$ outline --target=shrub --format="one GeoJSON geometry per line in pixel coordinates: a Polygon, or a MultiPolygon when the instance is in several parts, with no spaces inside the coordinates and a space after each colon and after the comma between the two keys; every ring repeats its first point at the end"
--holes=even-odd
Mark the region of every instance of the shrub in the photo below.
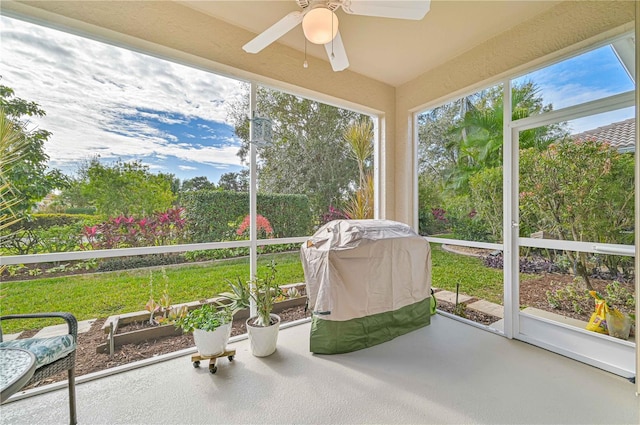
{"type": "Polygon", "coordinates": [[[176,254],[150,254],[152,255],[114,258],[105,259],[101,261],[96,271],[112,271],[132,269],[136,268],[157,266],[164,265],[179,264],[184,262],[184,257],[176,254]]]}
{"type": "MultiPolygon", "coordinates": [[[[593,307],[593,299],[586,289],[575,281],[555,291],[547,291],[546,296],[550,306],[556,309],[571,310],[579,314],[585,311],[592,311],[593,307]]],[[[633,293],[617,281],[614,281],[606,285],[604,294],[600,294],[606,301],[609,308],[615,308],[625,312],[633,312],[635,308],[635,299],[633,293]]]]}
{"type": "Polygon", "coordinates": [[[201,261],[223,259],[249,255],[249,247],[239,247],[237,248],[226,248],[222,249],[202,250],[190,251],[184,253],[184,258],[188,261],[201,261]]]}
{"type": "Polygon", "coordinates": [[[636,301],[633,292],[629,290],[617,281],[614,281],[606,285],[604,297],[609,305],[622,309],[626,309],[631,312],[635,309],[636,301]]]}
{"type": "MultiPolygon", "coordinates": [[[[533,149],[520,150],[520,206],[522,222],[536,223],[540,230],[548,231],[561,240],[596,241],[602,243],[629,243],[633,235],[627,231],[633,228],[634,207],[633,198],[634,172],[633,156],[620,153],[607,144],[589,140],[578,140],[564,139],[552,144],[543,152],[533,149]]],[[[567,251],[567,255],[574,266],[574,272],[584,278],[587,288],[591,288],[586,254],[567,251]]],[[[616,264],[606,264],[611,269],[616,269],[616,264]]]]}
{"type": "Polygon", "coordinates": [[[492,240],[497,241],[502,239],[503,213],[503,176],[502,167],[486,168],[479,171],[469,178],[472,205],[477,212],[478,216],[489,231],[492,240]]]}
{"type": "Polygon", "coordinates": [[[422,235],[432,235],[442,233],[446,231],[450,224],[449,220],[446,217],[446,211],[440,207],[427,210],[420,209],[419,213],[419,233],[422,235]]]}
{"type": "Polygon", "coordinates": [[[332,206],[329,206],[329,210],[323,214],[320,219],[320,224],[323,225],[331,221],[335,220],[344,219],[349,219],[348,215],[344,212],[332,206]]]}
{"type": "Polygon", "coordinates": [[[444,214],[442,194],[443,187],[439,180],[425,173],[419,176],[418,185],[418,203],[419,225],[419,233],[422,235],[431,235],[445,232],[449,228],[449,223],[444,214]]]}
{"type": "MultiPolygon", "coordinates": [[[[272,238],[274,232],[272,227],[268,219],[261,215],[257,213],[256,221],[257,233],[257,237],[262,239],[267,238],[272,238]]],[[[250,215],[246,215],[236,230],[236,234],[239,236],[249,237],[251,219],[250,215]]]]}
{"type": "Polygon", "coordinates": [[[555,309],[572,310],[577,314],[581,314],[589,303],[591,303],[591,298],[587,290],[581,288],[578,284],[574,282],[554,291],[546,291],[546,295],[549,305],[555,309]]]}
{"type": "Polygon", "coordinates": [[[298,251],[300,248],[300,244],[278,244],[276,245],[267,245],[258,247],[258,252],[262,254],[263,253],[274,253],[294,251],[298,251]]]}
{"type": "Polygon", "coordinates": [[[493,241],[489,227],[482,217],[478,215],[469,196],[464,195],[460,196],[454,196],[446,199],[444,209],[439,208],[432,210],[436,218],[441,221],[445,218],[449,224],[454,237],[458,239],[477,241],[493,241]],[[443,211],[446,210],[446,215],[443,211]]]}
{"type": "Polygon", "coordinates": [[[185,221],[182,217],[183,208],[173,208],[163,212],[157,213],[150,217],[145,217],[138,219],[132,216],[128,217],[124,216],[112,217],[100,224],[93,226],[84,226],[83,235],[89,243],[82,246],[86,249],[106,249],[176,244],[184,240],[184,233],[185,221]]]}
{"type": "Polygon", "coordinates": [[[27,254],[72,251],[79,247],[83,227],[92,225],[100,221],[100,217],[96,216],[77,214],[34,214],[26,217],[6,229],[6,235],[0,238],[0,248],[7,253],[22,255],[27,254]]]}
{"type": "MultiPolygon", "coordinates": [[[[520,257],[519,262],[519,270],[521,273],[534,274],[545,272],[551,273],[552,272],[562,272],[563,270],[554,263],[547,259],[540,257],[520,257]]],[[[503,268],[503,253],[501,252],[484,257],[483,262],[486,267],[501,269],[503,268]]]]}
{"type": "Polygon", "coordinates": [[[62,226],[55,226],[45,229],[38,229],[37,233],[39,239],[39,243],[35,251],[38,253],[43,253],[66,252],[79,250],[82,243],[82,235],[83,223],[77,223],[72,225],[62,226]]]}
{"type": "Polygon", "coordinates": [[[92,223],[99,222],[101,218],[93,215],[81,214],[32,214],[13,226],[13,230],[26,229],[49,228],[55,226],[65,226],[80,223],[92,223]]]}
{"type": "MultiPolygon", "coordinates": [[[[187,227],[189,236],[192,242],[207,242],[225,240],[233,240],[237,238],[236,233],[238,222],[244,218],[249,210],[249,194],[240,192],[203,190],[186,193],[184,197],[185,216],[188,223],[187,227]]],[[[313,222],[308,198],[304,195],[258,194],[257,201],[259,214],[267,218],[273,230],[274,238],[300,236],[305,236],[311,233],[313,222]]]]}
{"type": "Polygon", "coordinates": [[[466,216],[452,219],[452,230],[455,238],[458,239],[474,241],[494,241],[489,228],[486,223],[481,218],[476,215],[475,210],[471,210],[466,216]]]}

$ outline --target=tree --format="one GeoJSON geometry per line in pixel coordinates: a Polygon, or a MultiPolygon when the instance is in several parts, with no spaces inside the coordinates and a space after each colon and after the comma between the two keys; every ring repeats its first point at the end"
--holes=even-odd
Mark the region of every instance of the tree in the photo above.
{"type": "Polygon", "coordinates": [[[455,147],[459,138],[464,136],[460,134],[458,127],[467,110],[473,107],[473,97],[464,97],[455,101],[432,109],[418,116],[418,175],[429,173],[441,178],[445,176],[447,170],[455,166],[458,162],[458,151],[455,147]]]}
{"type": "Polygon", "coordinates": [[[166,210],[170,208],[174,199],[173,193],[171,189],[172,179],[166,175],[157,175],[150,173],[148,167],[136,161],[130,162],[117,161],[110,165],[104,165],[95,157],[90,163],[86,171],[86,180],[82,182],[82,194],[92,200],[99,213],[111,216],[122,215],[128,216],[135,215],[142,216],[166,210]]]}
{"type": "MultiPolygon", "coordinates": [[[[419,169],[423,172],[431,171],[441,176],[447,183],[448,189],[463,195],[469,191],[469,178],[481,169],[502,166],[503,120],[503,89],[498,86],[480,92],[473,95],[432,110],[419,118],[419,148],[420,156],[419,169]]],[[[552,104],[545,105],[539,93],[539,88],[531,81],[512,86],[512,119],[516,120],[552,110],[552,104]]],[[[542,150],[554,140],[564,137],[568,134],[563,125],[559,124],[532,129],[521,132],[519,140],[521,148],[535,147],[542,150]]]]}
{"type": "Polygon", "coordinates": [[[24,153],[6,173],[5,177],[10,182],[15,195],[16,202],[13,208],[16,214],[21,215],[28,214],[33,207],[49,193],[53,190],[66,187],[69,183],[66,177],[59,169],[48,169],[47,163],[50,157],[44,152],[44,143],[52,136],[49,131],[41,129],[30,129],[27,117],[42,117],[46,114],[37,103],[15,97],[14,90],[4,85],[0,85],[0,105],[5,111],[6,118],[12,122],[24,140],[26,145],[24,153]]]}
{"type": "Polygon", "coordinates": [[[249,178],[250,178],[248,169],[244,169],[239,172],[230,172],[222,174],[218,182],[218,187],[223,190],[239,192],[249,192],[249,178]]]}
{"type": "Polygon", "coordinates": [[[84,184],[88,181],[88,171],[93,161],[97,161],[99,157],[97,155],[92,158],[85,158],[78,161],[74,175],[68,177],[69,184],[61,192],[57,200],[58,204],[66,209],[73,208],[78,208],[85,209],[94,208],[94,203],[83,189],[84,184]]]}
{"type": "Polygon", "coordinates": [[[184,180],[180,190],[183,192],[193,191],[200,190],[213,190],[217,187],[214,183],[210,182],[206,176],[199,176],[193,178],[184,180]]]}
{"type": "Polygon", "coordinates": [[[172,173],[168,173],[160,172],[156,175],[161,178],[169,182],[171,191],[173,195],[174,200],[178,198],[179,192],[180,194],[181,184],[180,179],[172,173]]]}
{"type": "MultiPolygon", "coordinates": [[[[362,118],[360,114],[281,92],[260,87],[257,101],[259,113],[273,120],[273,142],[257,147],[259,159],[258,172],[259,191],[269,193],[306,194],[309,198],[313,214],[319,217],[328,210],[330,205],[340,205],[350,192],[358,178],[357,163],[351,156],[342,136],[349,125],[362,118]]],[[[236,134],[243,142],[238,154],[245,163],[249,150],[248,94],[229,107],[229,118],[234,125],[236,134]]]]}

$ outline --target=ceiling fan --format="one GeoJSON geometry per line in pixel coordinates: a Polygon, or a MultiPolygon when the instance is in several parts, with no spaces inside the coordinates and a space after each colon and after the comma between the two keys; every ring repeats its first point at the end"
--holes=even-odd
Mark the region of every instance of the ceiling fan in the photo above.
{"type": "Polygon", "coordinates": [[[324,45],[334,71],[341,71],[348,67],[349,63],[342,39],[338,30],[338,19],[335,12],[340,6],[346,14],[413,20],[421,20],[430,9],[430,0],[411,0],[407,1],[387,0],[295,0],[298,5],[303,10],[291,12],[242,47],[247,53],[258,53],[301,23],[306,39],[312,43],[324,45]]]}

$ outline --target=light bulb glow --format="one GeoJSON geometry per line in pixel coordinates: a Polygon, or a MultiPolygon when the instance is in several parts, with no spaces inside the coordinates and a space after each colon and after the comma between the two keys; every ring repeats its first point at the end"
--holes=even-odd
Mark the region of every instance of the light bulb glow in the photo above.
{"type": "Polygon", "coordinates": [[[304,34],[308,41],[315,44],[325,44],[334,39],[338,31],[338,19],[334,12],[325,7],[320,7],[312,10],[305,14],[302,24],[304,34]]]}

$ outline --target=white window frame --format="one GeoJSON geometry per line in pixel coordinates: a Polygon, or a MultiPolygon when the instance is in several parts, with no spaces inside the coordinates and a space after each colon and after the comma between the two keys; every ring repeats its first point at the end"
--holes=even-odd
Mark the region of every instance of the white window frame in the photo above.
{"type": "MultiPolygon", "coordinates": [[[[628,33],[578,51],[506,78],[502,81],[504,106],[503,146],[503,244],[496,244],[429,237],[424,238],[430,242],[499,250],[504,252],[504,327],[503,336],[528,342],[626,377],[634,376],[640,361],[640,353],[637,344],[569,326],[520,312],[519,307],[519,247],[531,247],[630,256],[636,255],[637,246],[616,244],[525,238],[519,236],[518,192],[519,178],[519,132],[524,130],[636,106],[636,135],[638,131],[639,120],[637,83],[634,90],[512,121],[511,106],[511,93],[512,81],[523,75],[602,46],[628,38],[628,33]]],[[[637,141],[636,150],[636,245],[639,241],[640,193],[639,182],[640,156],[637,141]]],[[[414,209],[415,225],[418,229],[418,185],[417,154],[414,163],[414,209]]],[[[419,112],[413,115],[414,152],[418,152],[418,136],[417,125],[419,112]]],[[[458,99],[461,95],[438,103],[436,107],[458,99]]],[[[494,82],[481,86],[487,88],[499,83],[494,82]]],[[[636,257],[636,271],[640,268],[640,263],[636,257]]],[[[636,300],[638,300],[638,282],[636,282],[636,300]]],[[[480,326],[488,330],[497,332],[487,326],[480,326]]],[[[636,56],[636,65],[640,59],[636,56]]]]}

